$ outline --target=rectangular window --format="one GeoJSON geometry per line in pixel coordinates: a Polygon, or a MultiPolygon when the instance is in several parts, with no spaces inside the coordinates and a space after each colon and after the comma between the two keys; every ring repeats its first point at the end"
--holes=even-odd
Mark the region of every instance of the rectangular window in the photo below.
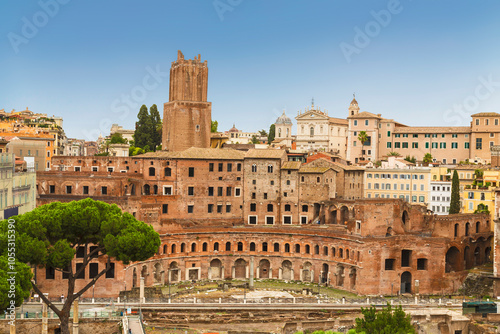
{"type": "MultiPolygon", "coordinates": [[[[85,270],[82,270],[76,277],[76,279],[85,279],[85,270]]],[[[76,263],[76,269],[75,273],[79,271],[78,270],[83,266],[83,263],[76,263]]]]}
{"type": "Polygon", "coordinates": [[[46,267],[46,278],[47,280],[51,280],[55,279],[55,269],[52,267],[46,267]]]}
{"type": "Polygon", "coordinates": [[[237,171],[241,171],[242,165],[243,164],[239,163],[237,165],[237,171]]]}
{"type": "Polygon", "coordinates": [[[391,131],[387,131],[387,137],[390,137],[391,135],[391,131]]]}
{"type": "Polygon", "coordinates": [[[227,166],[227,172],[232,172],[232,163],[228,163],[227,166]]]}
{"type": "Polygon", "coordinates": [[[481,150],[482,148],[482,138],[476,138],[476,149],[481,150]]]}
{"type": "Polygon", "coordinates": [[[98,171],[98,167],[94,166],[92,168],[92,172],[97,172],[98,171]]]}
{"type": "Polygon", "coordinates": [[[219,204],[218,206],[217,204],[217,213],[222,213],[222,208],[223,206],[219,204]]]}
{"type": "Polygon", "coordinates": [[[106,186],[102,186],[101,189],[101,194],[103,195],[107,195],[107,188],[106,186]]]}
{"type": "Polygon", "coordinates": [[[232,194],[232,187],[227,187],[226,190],[226,196],[231,196],[232,194]]]}
{"type": "Polygon", "coordinates": [[[401,147],[400,142],[395,142],[394,144],[394,148],[400,148],[401,147]]]}
{"type": "Polygon", "coordinates": [[[241,189],[239,188],[235,188],[235,197],[237,197],[241,196],[241,189]]]}
{"type": "Polygon", "coordinates": [[[387,148],[392,148],[392,143],[391,142],[387,142],[387,148]]]}
{"type": "Polygon", "coordinates": [[[72,192],[72,186],[66,186],[66,192],[67,194],[71,194],[72,192]]]}
{"type": "Polygon", "coordinates": [[[251,203],[250,206],[250,210],[251,212],[255,212],[256,210],[256,203],[251,203]]]}
{"type": "Polygon", "coordinates": [[[168,204],[163,204],[162,207],[162,213],[164,214],[168,214],[168,204]]]}
{"type": "Polygon", "coordinates": [[[214,196],[214,187],[209,187],[208,190],[208,196],[214,196]]]}
{"type": "Polygon", "coordinates": [[[221,172],[223,171],[223,163],[219,163],[218,166],[218,171],[221,172]]]}
{"type": "Polygon", "coordinates": [[[453,149],[457,149],[458,147],[458,143],[456,142],[452,142],[451,145],[452,150],[453,149]]]}
{"type": "Polygon", "coordinates": [[[425,144],[425,148],[428,149],[429,147],[429,142],[426,142],[425,144]]]}
{"type": "Polygon", "coordinates": [[[194,196],[194,187],[190,186],[189,188],[188,186],[188,196],[194,196]]]}
{"type": "Polygon", "coordinates": [[[442,149],[446,149],[446,143],[445,142],[441,142],[440,144],[440,148],[442,149]]]}
{"type": "Polygon", "coordinates": [[[401,255],[401,267],[410,267],[411,261],[411,257],[412,251],[410,250],[404,250],[403,248],[401,255]]]}
{"type": "Polygon", "coordinates": [[[394,270],[395,264],[395,259],[385,259],[385,270],[394,270]]]}
{"type": "Polygon", "coordinates": [[[231,205],[227,204],[226,207],[226,213],[230,213],[231,211],[231,205]]]}
{"type": "Polygon", "coordinates": [[[84,258],[85,256],[85,247],[83,246],[79,246],[78,248],[77,246],[76,253],[76,258],[84,258]]]}
{"type": "Polygon", "coordinates": [[[213,206],[215,205],[211,204],[208,204],[208,213],[213,213],[213,206]]]}
{"type": "Polygon", "coordinates": [[[174,194],[172,192],[172,186],[164,186],[163,189],[163,195],[170,195],[174,194]]]}
{"type": "Polygon", "coordinates": [[[438,146],[438,143],[434,142],[433,141],[432,146],[433,150],[435,147],[437,150],[438,146]]]}
{"type": "Polygon", "coordinates": [[[408,142],[403,142],[402,144],[402,148],[408,148],[408,142]]]}
{"type": "Polygon", "coordinates": [[[110,263],[110,269],[106,272],[105,277],[108,278],[114,278],[115,276],[115,263],[110,263]]]}
{"type": "Polygon", "coordinates": [[[188,205],[187,210],[188,208],[188,213],[193,213],[194,209],[194,206],[192,205],[188,205]]]}
{"type": "Polygon", "coordinates": [[[418,260],[417,258],[417,270],[427,270],[427,259],[423,258],[419,258],[418,260]]]}
{"type": "Polygon", "coordinates": [[[257,224],[257,216],[248,216],[248,224],[257,224]]]}
{"type": "Polygon", "coordinates": [[[189,167],[189,169],[188,173],[189,177],[194,177],[194,167],[189,167]]]}
{"type": "Polygon", "coordinates": [[[290,216],[283,216],[283,224],[292,224],[292,217],[290,216]]]}
{"type": "Polygon", "coordinates": [[[469,142],[465,142],[464,144],[464,148],[467,149],[469,149],[469,142]]]}
{"type": "Polygon", "coordinates": [[[420,203],[424,203],[425,201],[425,196],[419,196],[419,201],[420,203]]]}
{"type": "Polygon", "coordinates": [[[223,196],[223,187],[218,187],[218,195],[216,196],[223,196]]]}
{"type": "Polygon", "coordinates": [[[49,193],[53,194],[54,192],[55,194],[55,185],[50,185],[49,188],[49,193]]]}
{"type": "Polygon", "coordinates": [[[452,138],[457,138],[457,134],[452,134],[452,138]]]}
{"type": "Polygon", "coordinates": [[[98,263],[90,263],[89,266],[89,278],[95,278],[98,274],[99,270],[98,269],[99,266],[98,263]]]}
{"type": "Polygon", "coordinates": [[[209,163],[209,172],[213,172],[214,170],[214,163],[209,163]]]}
{"type": "Polygon", "coordinates": [[[394,138],[395,137],[396,138],[400,138],[400,134],[395,134],[394,138]]]}
{"type": "Polygon", "coordinates": [[[269,225],[273,225],[274,223],[274,216],[266,216],[266,224],[269,225]]]}
{"type": "Polygon", "coordinates": [[[412,148],[418,148],[418,142],[413,142],[412,144],[412,148]]]}
{"type": "Polygon", "coordinates": [[[89,187],[87,186],[83,186],[83,193],[84,195],[88,195],[89,193],[89,187]]]}

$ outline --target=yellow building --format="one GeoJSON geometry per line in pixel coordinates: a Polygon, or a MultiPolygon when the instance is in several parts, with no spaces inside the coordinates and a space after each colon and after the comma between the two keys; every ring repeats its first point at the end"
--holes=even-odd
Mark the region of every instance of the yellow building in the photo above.
{"type": "Polygon", "coordinates": [[[0,153],[0,219],[5,219],[10,217],[28,212],[34,209],[36,205],[36,174],[32,165],[28,168],[25,161],[21,160],[15,160],[14,154],[8,153],[0,153]]]}

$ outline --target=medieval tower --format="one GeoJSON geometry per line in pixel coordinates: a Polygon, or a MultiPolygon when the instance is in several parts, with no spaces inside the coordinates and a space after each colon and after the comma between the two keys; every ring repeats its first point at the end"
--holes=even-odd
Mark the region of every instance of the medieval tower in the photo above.
{"type": "Polygon", "coordinates": [[[182,151],[191,147],[210,148],[211,122],[211,102],[207,102],[208,69],[206,60],[202,63],[200,55],[192,59],[186,60],[181,51],[178,51],[178,59],[172,63],[170,74],[169,101],[164,104],[163,125],[162,146],[164,150],[173,151],[182,151]]]}

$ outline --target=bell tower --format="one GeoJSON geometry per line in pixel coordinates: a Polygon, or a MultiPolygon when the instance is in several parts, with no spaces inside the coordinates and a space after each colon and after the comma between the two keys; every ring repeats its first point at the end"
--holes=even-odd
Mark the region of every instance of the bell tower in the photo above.
{"type": "Polygon", "coordinates": [[[164,150],[173,151],[182,151],[191,147],[210,148],[211,122],[211,102],[207,102],[208,70],[207,61],[201,62],[201,56],[199,55],[193,59],[186,60],[179,49],[177,61],[172,62],[170,73],[169,102],[164,104],[162,146],[164,150]]]}
{"type": "Polygon", "coordinates": [[[358,105],[358,103],[353,93],[353,100],[352,100],[348,109],[349,111],[349,115],[347,116],[354,116],[358,114],[360,109],[358,105]]]}

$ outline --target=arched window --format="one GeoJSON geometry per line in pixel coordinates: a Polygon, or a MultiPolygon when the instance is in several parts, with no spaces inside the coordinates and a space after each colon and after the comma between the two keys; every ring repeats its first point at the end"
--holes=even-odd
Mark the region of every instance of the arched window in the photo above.
{"type": "Polygon", "coordinates": [[[257,172],[257,166],[258,165],[254,164],[252,166],[252,172],[257,172]]]}
{"type": "Polygon", "coordinates": [[[165,178],[166,177],[170,177],[171,175],[171,168],[167,167],[164,169],[165,178]]]}
{"type": "Polygon", "coordinates": [[[156,196],[158,193],[158,187],[159,186],[155,185],[153,187],[153,192],[156,196]]]}
{"type": "Polygon", "coordinates": [[[287,243],[285,243],[285,252],[289,253],[290,251],[290,245],[287,243]]]}
{"type": "Polygon", "coordinates": [[[266,242],[262,243],[262,250],[263,252],[267,252],[268,250],[268,244],[269,243],[266,242]]]}
{"type": "Polygon", "coordinates": [[[202,251],[205,252],[208,250],[208,245],[205,241],[202,246],[202,251]]]}
{"type": "Polygon", "coordinates": [[[150,187],[147,183],[145,186],[144,184],[144,195],[150,195],[150,187]]]}
{"type": "Polygon", "coordinates": [[[279,128],[278,131],[278,138],[281,138],[281,128],[279,128]]]}
{"type": "Polygon", "coordinates": [[[155,176],[155,168],[153,167],[149,167],[149,176],[155,176]]]}
{"type": "Polygon", "coordinates": [[[176,246],[177,245],[173,244],[171,246],[171,252],[172,254],[176,252],[176,246]]]}
{"type": "Polygon", "coordinates": [[[301,249],[300,245],[301,244],[295,244],[295,253],[300,253],[300,247],[301,249]]]}
{"type": "Polygon", "coordinates": [[[192,243],[191,246],[191,252],[196,252],[196,243],[192,243]]]}
{"type": "Polygon", "coordinates": [[[226,242],[226,248],[225,246],[226,251],[231,251],[231,243],[230,242],[226,242]]]}
{"type": "Polygon", "coordinates": [[[165,244],[163,248],[163,254],[167,254],[168,250],[168,246],[165,244]]]}
{"type": "Polygon", "coordinates": [[[182,242],[180,252],[183,253],[185,252],[185,244],[183,243],[182,242]]]}
{"type": "Polygon", "coordinates": [[[343,258],[343,249],[341,248],[339,248],[339,257],[342,258],[343,258]]]}
{"type": "Polygon", "coordinates": [[[250,245],[250,251],[255,251],[256,250],[256,246],[254,242],[251,242],[250,245]]]}
{"type": "Polygon", "coordinates": [[[479,233],[480,231],[480,222],[478,222],[480,221],[476,222],[476,232],[474,233],[479,233]]]}
{"type": "Polygon", "coordinates": [[[268,204],[267,207],[267,212],[273,212],[273,204],[268,204]]]}
{"type": "Polygon", "coordinates": [[[268,166],[268,173],[273,173],[273,167],[270,163],[268,166]]]}
{"type": "Polygon", "coordinates": [[[305,252],[306,254],[310,254],[310,245],[306,245],[305,248],[305,252]]]}
{"type": "Polygon", "coordinates": [[[335,247],[332,247],[332,257],[335,257],[336,255],[336,251],[335,247]]]}
{"type": "Polygon", "coordinates": [[[465,236],[469,236],[470,232],[470,223],[466,223],[465,228],[465,236]]]}
{"type": "Polygon", "coordinates": [[[213,246],[214,251],[219,251],[219,243],[217,242],[215,242],[213,246]]]}
{"type": "Polygon", "coordinates": [[[274,243],[274,252],[279,252],[280,250],[280,248],[279,243],[274,243]]]}
{"type": "Polygon", "coordinates": [[[324,255],[327,256],[328,256],[328,247],[326,246],[324,246],[324,255]]]}
{"type": "Polygon", "coordinates": [[[319,245],[316,245],[315,248],[315,254],[318,255],[319,255],[319,245]]]}
{"type": "Polygon", "coordinates": [[[311,137],[314,136],[314,127],[311,126],[310,129],[310,135],[311,137]]]}
{"type": "Polygon", "coordinates": [[[286,137],[289,137],[289,130],[287,127],[286,132],[286,137]]]}
{"type": "Polygon", "coordinates": [[[346,249],[346,259],[349,259],[350,257],[350,253],[348,249],[346,249]]]}
{"type": "Polygon", "coordinates": [[[238,242],[237,246],[237,250],[239,251],[243,251],[243,243],[242,242],[238,242]]]}

